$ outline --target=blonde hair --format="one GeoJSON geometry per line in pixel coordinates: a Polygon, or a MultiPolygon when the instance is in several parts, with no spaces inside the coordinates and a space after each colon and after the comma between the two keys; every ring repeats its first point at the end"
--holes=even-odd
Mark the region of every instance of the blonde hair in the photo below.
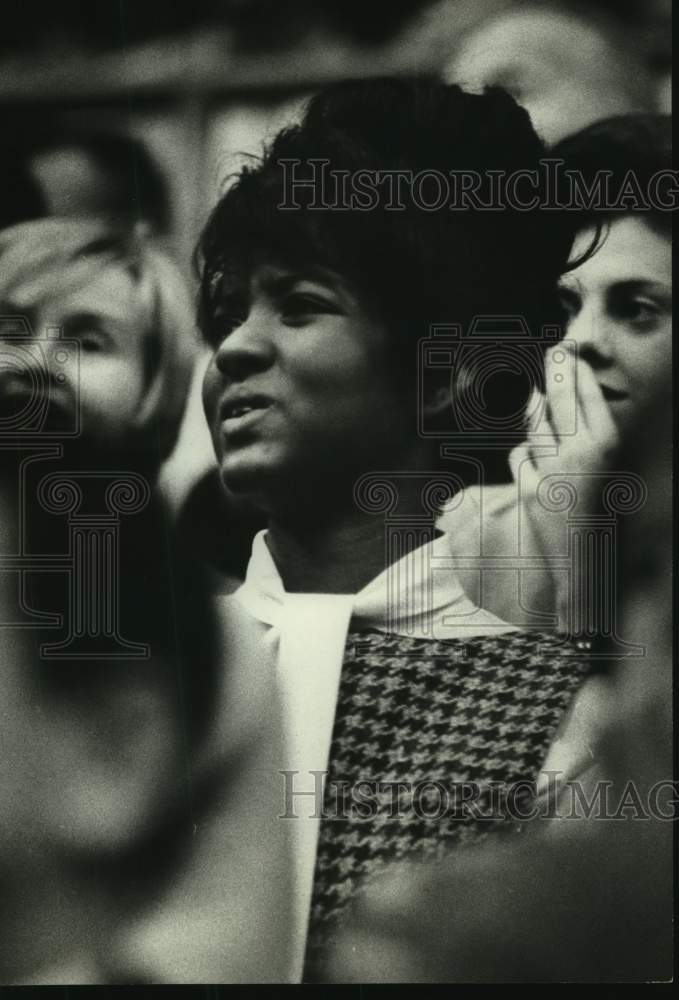
{"type": "Polygon", "coordinates": [[[140,337],[146,358],[145,389],[134,424],[134,430],[145,443],[152,440],[159,464],[170,454],[178,435],[198,346],[195,324],[195,309],[182,275],[167,255],[152,244],[140,228],[118,228],[101,219],[50,218],[20,224],[0,232],[0,303],[17,302],[30,307],[83,287],[106,267],[124,268],[138,292],[134,304],[141,307],[140,337]]]}

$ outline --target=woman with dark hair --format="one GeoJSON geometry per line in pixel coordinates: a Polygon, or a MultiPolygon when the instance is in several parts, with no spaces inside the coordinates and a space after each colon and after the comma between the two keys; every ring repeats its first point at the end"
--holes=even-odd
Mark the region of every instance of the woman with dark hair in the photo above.
{"type": "MultiPolygon", "coordinates": [[[[557,565],[564,551],[564,514],[547,511],[538,498],[539,483],[552,476],[571,486],[574,500],[565,516],[574,515],[595,529],[597,516],[611,509],[607,485],[617,481],[637,505],[642,504],[645,487],[629,476],[619,463],[632,438],[644,437],[648,432],[643,415],[664,390],[672,361],[672,202],[676,197],[676,174],[671,168],[671,125],[668,116],[629,116],[602,121],[561,143],[552,151],[591,185],[606,170],[613,192],[632,174],[639,192],[655,191],[654,203],[633,197],[604,209],[577,213],[578,229],[570,259],[577,262],[560,278],[559,289],[565,320],[564,349],[575,357],[573,367],[564,367],[564,381],[556,384],[548,375],[554,371],[553,350],[546,357],[548,417],[537,436],[530,425],[526,444],[514,450],[511,461],[525,509],[552,576],[555,612],[564,631],[583,630],[591,642],[605,635],[611,655],[632,655],[639,650],[639,636],[620,634],[617,617],[624,596],[614,588],[616,551],[597,564],[587,559],[568,576],[557,565]],[[575,434],[567,425],[565,414],[569,397],[577,400],[579,418],[575,434]]],[[[611,697],[608,679],[594,676],[582,687],[571,707],[568,723],[556,741],[545,766],[569,774],[583,771],[596,775],[600,720],[611,697]]],[[[619,513],[628,514],[624,500],[619,513]]]]}
{"type": "MultiPolygon", "coordinates": [[[[546,355],[547,412],[538,433],[531,421],[527,442],[512,453],[512,467],[526,497],[534,497],[538,480],[550,475],[578,474],[578,517],[599,509],[602,475],[627,435],[643,433],[638,416],[655,396],[672,362],[671,210],[676,199],[677,173],[671,169],[671,120],[665,116],[628,116],[601,121],[556,146],[553,152],[571,173],[577,173],[591,191],[606,178],[609,204],[574,211],[577,231],[570,258],[571,263],[560,279],[559,290],[564,317],[565,341],[546,355]],[[561,365],[562,379],[551,378],[556,354],[573,357],[572,365],[561,365]],[[576,400],[576,427],[569,418],[568,408],[576,400]]],[[[558,554],[559,519],[546,516],[541,503],[524,503],[539,544],[548,556],[558,554]]],[[[554,573],[554,599],[563,616],[573,596],[565,592],[563,574],[554,573]]]]}
{"type": "MultiPolygon", "coordinates": [[[[571,210],[576,239],[559,286],[565,342],[547,353],[546,392],[536,393],[528,406],[532,413],[527,444],[514,450],[511,461],[517,484],[469,489],[443,517],[439,525],[450,533],[453,554],[467,563],[460,573],[464,588],[474,599],[482,590],[484,606],[501,617],[527,627],[554,622],[560,604],[564,613],[569,597],[563,589],[567,542],[565,518],[553,511],[548,517],[536,498],[537,482],[548,475],[578,474],[578,512],[585,516],[594,499],[587,496],[585,473],[591,486],[617,449],[621,435],[639,431],[638,414],[671,363],[671,248],[672,208],[676,200],[676,173],[671,168],[671,124],[668,116],[637,115],[612,118],[593,125],[555,146],[549,156],[562,162],[562,177],[577,175],[580,191],[593,193],[592,208],[574,205],[571,210]]],[[[562,202],[573,188],[566,179],[562,202]]]]}
{"type": "MultiPolygon", "coordinates": [[[[546,353],[545,394],[536,393],[529,406],[542,420],[529,419],[528,438],[509,456],[515,483],[468,491],[439,523],[449,531],[454,555],[469,557],[459,577],[472,598],[482,588],[485,607],[502,617],[530,629],[542,620],[578,638],[584,648],[603,644],[609,656],[639,655],[639,636],[620,634],[619,613],[623,598],[615,585],[618,545],[605,526],[621,514],[626,520],[643,500],[645,487],[621,468],[619,456],[630,438],[647,435],[643,415],[664,386],[672,361],[671,207],[676,196],[676,174],[671,168],[671,124],[667,116],[626,116],[598,122],[555,147],[551,153],[591,191],[605,183],[612,197],[597,208],[579,207],[572,212],[576,233],[568,267],[559,281],[565,339],[546,353]],[[615,489],[623,504],[616,510],[615,489]],[[588,550],[580,547],[586,536],[588,550]]],[[[588,782],[598,778],[602,722],[613,699],[610,677],[599,671],[581,687],[545,761],[544,771],[588,782]]]]}
{"type": "Polygon", "coordinates": [[[588,179],[607,170],[613,184],[632,175],[640,192],[651,191],[653,200],[636,205],[633,194],[607,210],[582,214],[572,257],[595,239],[596,251],[564,275],[559,285],[567,338],[578,346],[579,359],[591,368],[601,392],[600,408],[602,423],[607,406],[617,433],[630,431],[641,408],[655,396],[656,390],[671,362],[671,264],[672,210],[677,197],[677,174],[672,170],[671,147],[671,122],[668,116],[640,116],[612,119],[593,126],[556,147],[553,152],[588,179]]]}
{"type": "MultiPolygon", "coordinates": [[[[436,323],[469,325],[478,314],[521,314],[532,323],[546,321],[572,239],[567,219],[545,219],[538,211],[485,212],[458,202],[431,207],[451,170],[463,171],[487,197],[493,172],[533,169],[544,151],[525,113],[500,90],[476,97],[434,81],[385,79],[331,86],[312,100],[301,123],[280,133],[260,164],[245,168],[217,206],[201,239],[201,326],[215,353],[205,379],[204,401],[222,478],[228,490],[266,514],[269,528],[256,537],[244,585],[224,604],[229,620],[229,699],[220,718],[234,754],[234,769],[213,822],[197,832],[193,860],[132,946],[155,967],[151,978],[185,981],[298,981],[316,975],[325,943],[354,893],[390,858],[438,854],[489,826],[453,808],[456,789],[486,803],[489,787],[507,787],[536,773],[563,712],[584,674],[571,650],[556,637],[518,631],[466,598],[449,559],[449,541],[434,529],[439,498],[456,489],[461,479],[439,456],[439,438],[427,426],[450,410],[451,365],[430,369],[418,396],[418,343],[436,323]]],[[[480,344],[491,361],[498,333],[480,344]]]]}

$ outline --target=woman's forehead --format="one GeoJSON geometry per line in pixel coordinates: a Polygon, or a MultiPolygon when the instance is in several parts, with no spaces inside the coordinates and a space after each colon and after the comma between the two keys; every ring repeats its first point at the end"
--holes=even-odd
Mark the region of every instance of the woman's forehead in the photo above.
{"type": "MultiPolygon", "coordinates": [[[[622,281],[638,281],[662,283],[672,286],[671,244],[669,239],[652,229],[642,217],[627,215],[613,220],[606,229],[599,245],[593,254],[578,267],[563,276],[562,283],[567,284],[586,280],[607,283],[622,281]]],[[[574,242],[571,259],[575,259],[587,251],[596,237],[596,229],[590,228],[580,232],[574,242]]]]}
{"type": "Polygon", "coordinates": [[[14,306],[43,314],[54,313],[54,319],[63,321],[69,314],[85,312],[111,318],[121,322],[138,322],[141,305],[141,298],[138,284],[123,262],[82,257],[45,268],[10,289],[7,297],[14,306]]]}

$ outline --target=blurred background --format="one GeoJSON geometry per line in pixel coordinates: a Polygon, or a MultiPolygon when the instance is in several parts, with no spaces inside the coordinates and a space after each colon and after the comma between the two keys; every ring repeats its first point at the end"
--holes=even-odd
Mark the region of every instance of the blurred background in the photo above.
{"type": "MultiPolygon", "coordinates": [[[[570,70],[568,46],[582,49],[582,39],[572,27],[564,30],[558,16],[576,18],[629,49],[651,77],[647,100],[668,111],[671,32],[671,0],[593,0],[586,3],[512,3],[505,0],[182,0],[171,4],[157,0],[106,0],[93,5],[82,0],[62,0],[54,5],[13,4],[4,12],[0,37],[0,93],[4,142],[30,141],[53,148],[68,132],[129,134],[139,144],[130,155],[118,150],[119,170],[137,174],[126,181],[137,187],[138,211],[149,212],[180,258],[187,262],[203,221],[239,154],[257,152],[263,138],[291,116],[306,95],[322,82],[349,77],[425,71],[454,75],[456,58],[463,78],[480,73],[516,92],[517,99],[528,96],[519,79],[520,63],[536,62],[530,36],[538,34],[544,62],[553,55],[554,73],[563,80],[570,70]],[[552,20],[560,51],[551,53],[544,20],[552,20]]],[[[43,153],[36,168],[48,177],[52,201],[67,200],[69,183],[83,198],[101,181],[93,164],[66,147],[59,158],[43,153]]],[[[584,63],[602,62],[593,49],[571,54],[581,89],[601,67],[584,63]]],[[[631,63],[627,60],[623,76],[629,81],[631,63]]],[[[101,158],[113,159],[105,148],[101,158]]]]}
{"type": "MultiPolygon", "coordinates": [[[[0,113],[5,156],[17,149],[30,158],[31,170],[52,214],[115,213],[142,220],[190,276],[193,247],[208,213],[235,168],[299,110],[306,96],[321,84],[338,79],[392,73],[433,72],[472,88],[499,82],[529,109],[536,126],[548,143],[608,114],[642,110],[670,111],[671,0],[589,0],[585,2],[509,2],[505,0],[189,0],[114,0],[63,0],[50,6],[19,2],[4,11],[0,41],[0,113]]],[[[211,450],[202,429],[199,402],[194,392],[177,465],[184,480],[210,461],[211,450]]]]}

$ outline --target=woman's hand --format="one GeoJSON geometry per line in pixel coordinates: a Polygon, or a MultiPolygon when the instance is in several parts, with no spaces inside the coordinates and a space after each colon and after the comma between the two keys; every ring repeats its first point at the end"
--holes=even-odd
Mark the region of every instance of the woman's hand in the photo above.
{"type": "Polygon", "coordinates": [[[582,587],[585,581],[563,571],[563,559],[567,554],[565,543],[569,515],[576,514],[579,519],[587,519],[599,511],[603,480],[618,449],[619,436],[616,424],[593,371],[587,362],[576,356],[565,342],[551,349],[546,356],[546,398],[535,391],[529,405],[529,428],[527,441],[513,450],[510,456],[511,469],[518,488],[522,509],[528,518],[543,553],[550,563],[556,588],[560,625],[568,631],[567,615],[573,598],[572,587],[582,587]]]}

